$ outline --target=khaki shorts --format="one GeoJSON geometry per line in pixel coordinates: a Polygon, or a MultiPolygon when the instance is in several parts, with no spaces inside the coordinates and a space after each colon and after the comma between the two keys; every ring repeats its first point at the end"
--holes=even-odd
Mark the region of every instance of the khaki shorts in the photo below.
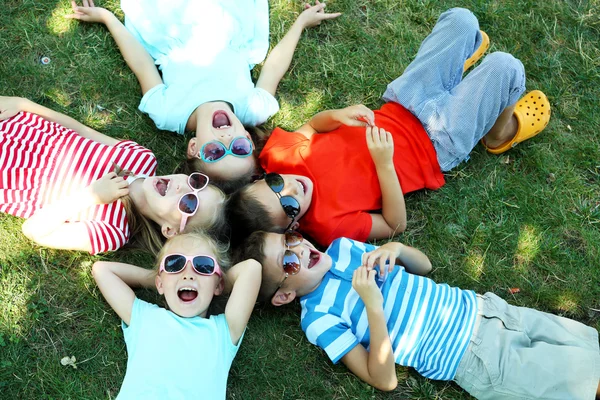
{"type": "Polygon", "coordinates": [[[471,341],[460,363],[454,381],[477,399],[555,399],[559,400],[594,399],[600,377],[600,351],[598,341],[598,333],[595,329],[575,321],[528,308],[512,306],[493,293],[478,296],[478,315],[471,341]]]}

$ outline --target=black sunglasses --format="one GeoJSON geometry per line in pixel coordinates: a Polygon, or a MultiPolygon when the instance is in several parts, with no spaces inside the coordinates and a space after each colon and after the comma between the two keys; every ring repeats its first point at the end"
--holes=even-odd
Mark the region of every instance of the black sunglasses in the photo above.
{"type": "Polygon", "coordinates": [[[269,187],[276,195],[279,199],[281,205],[286,215],[293,220],[286,229],[287,232],[293,223],[295,218],[299,215],[301,209],[298,201],[294,198],[290,196],[281,196],[280,192],[283,190],[285,182],[282,176],[276,173],[268,173],[265,177],[265,182],[269,187]]]}

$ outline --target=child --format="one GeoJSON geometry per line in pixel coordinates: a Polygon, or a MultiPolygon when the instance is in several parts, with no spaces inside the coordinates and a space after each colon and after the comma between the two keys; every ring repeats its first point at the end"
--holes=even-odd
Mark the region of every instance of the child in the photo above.
{"type": "Polygon", "coordinates": [[[255,260],[246,260],[232,267],[224,277],[226,249],[219,248],[215,242],[204,234],[194,233],[177,236],[168,241],[157,258],[157,271],[151,271],[131,265],[112,262],[96,262],[93,267],[94,278],[105,299],[121,319],[128,355],[126,374],[118,398],[142,398],[146,399],[189,398],[224,399],[229,368],[238,350],[258,293],[261,279],[261,266],[255,260]],[[169,309],[164,309],[137,298],[131,287],[150,287],[155,286],[164,297],[169,309]],[[231,292],[224,314],[207,316],[207,310],[214,296],[218,296],[225,289],[231,292]]]}
{"type": "Polygon", "coordinates": [[[250,70],[264,59],[269,46],[268,0],[210,1],[179,0],[164,2],[156,0],[121,0],[121,6],[126,16],[125,27],[111,12],[94,6],[93,0],[83,0],[83,7],[72,2],[74,13],[68,17],[90,22],[98,22],[106,25],[118,45],[125,60],[140,81],[143,97],[138,109],[149,114],[158,128],[183,134],[186,130],[197,132],[189,143],[187,152],[188,166],[193,171],[202,171],[212,178],[224,181],[240,179],[247,184],[257,165],[254,156],[255,140],[243,127],[261,125],[280,108],[274,96],[279,83],[289,66],[301,33],[305,28],[318,25],[321,21],[338,17],[340,13],[328,14],[323,12],[325,5],[318,2],[304,11],[266,60],[256,85],[252,82],[250,70]],[[156,68],[155,63],[159,66],[162,76],[156,68]]]}
{"type": "Polygon", "coordinates": [[[324,254],[297,233],[289,232],[284,235],[259,231],[252,234],[237,250],[237,258],[251,257],[263,265],[263,278],[259,298],[277,306],[284,305],[299,297],[302,308],[301,325],[309,341],[323,349],[334,363],[341,361],[362,380],[381,390],[393,390],[397,384],[395,364],[413,367],[423,376],[439,380],[453,380],[475,397],[481,399],[591,399],[600,393],[600,354],[597,331],[578,322],[528,308],[511,306],[494,294],[477,295],[473,292],[440,284],[421,276],[431,271],[430,260],[421,252],[403,244],[391,242],[378,247],[344,238],[335,240],[324,254]]]}
{"type": "Polygon", "coordinates": [[[202,227],[213,231],[217,234],[224,230],[224,193],[208,183],[208,177],[202,174],[155,176],[156,160],[151,151],[129,140],[121,141],[104,135],[64,115],[22,98],[0,96],[0,212],[27,219],[22,226],[23,233],[30,239],[43,246],[60,249],[88,251],[93,254],[116,250],[126,244],[132,236],[151,252],[157,253],[165,239],[195,227],[202,227]]]}
{"type": "Polygon", "coordinates": [[[467,158],[470,151],[482,137],[493,152],[501,152],[540,132],[549,120],[549,103],[541,92],[532,92],[516,103],[525,89],[524,68],[520,61],[505,53],[492,53],[463,80],[462,75],[469,56],[482,54],[483,38],[475,16],[466,9],[453,9],[442,14],[432,32],[423,42],[415,59],[400,77],[390,84],[383,97],[387,102],[381,109],[374,112],[361,105],[319,113],[293,134],[277,128],[273,131],[260,156],[261,165],[270,174],[234,195],[229,205],[231,221],[236,224],[236,233],[242,238],[253,230],[275,230],[281,232],[288,226],[297,227],[321,245],[327,245],[337,238],[343,236],[362,241],[392,237],[406,229],[405,193],[427,188],[438,189],[445,183],[442,171],[450,170],[467,158]]]}

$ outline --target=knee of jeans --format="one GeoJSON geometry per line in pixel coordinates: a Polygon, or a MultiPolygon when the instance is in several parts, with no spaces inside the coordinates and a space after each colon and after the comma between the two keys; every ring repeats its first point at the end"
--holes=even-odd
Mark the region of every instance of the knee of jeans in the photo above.
{"type": "Polygon", "coordinates": [[[459,32],[464,32],[466,28],[466,30],[470,30],[479,31],[479,26],[478,21],[476,17],[470,10],[462,8],[453,8],[443,13],[440,17],[440,21],[443,19],[448,19],[452,26],[459,32]]]}
{"type": "Polygon", "coordinates": [[[524,74],[524,67],[521,61],[512,55],[508,53],[502,52],[494,52],[485,57],[485,61],[491,64],[495,71],[518,75],[520,74],[524,74]]]}

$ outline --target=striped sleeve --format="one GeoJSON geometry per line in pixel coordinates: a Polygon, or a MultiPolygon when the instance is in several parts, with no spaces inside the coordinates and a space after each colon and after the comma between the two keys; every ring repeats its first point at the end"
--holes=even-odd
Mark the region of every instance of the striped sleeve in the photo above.
{"type": "Polygon", "coordinates": [[[125,140],[118,143],[115,147],[124,150],[115,160],[115,164],[124,169],[128,170],[137,175],[141,175],[154,176],[156,172],[157,162],[155,155],[148,149],[130,140],[125,140]]]}
{"type": "Polygon", "coordinates": [[[108,223],[104,221],[82,221],[86,225],[92,248],[90,254],[94,255],[100,253],[110,251],[114,251],[125,245],[128,239],[125,232],[119,227],[108,223]]]}
{"type": "Polygon", "coordinates": [[[302,320],[302,327],[306,334],[307,338],[311,343],[316,345],[323,349],[334,364],[338,362],[345,355],[356,346],[360,343],[350,328],[340,317],[326,313],[308,312],[302,320]]]}

